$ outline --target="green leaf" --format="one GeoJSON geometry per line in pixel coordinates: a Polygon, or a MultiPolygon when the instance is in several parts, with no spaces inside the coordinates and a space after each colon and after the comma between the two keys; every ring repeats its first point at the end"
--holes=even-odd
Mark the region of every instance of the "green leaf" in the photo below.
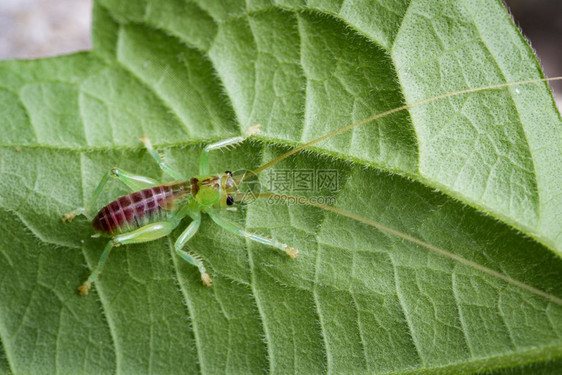
{"type": "MultiPolygon", "coordinates": [[[[336,170],[339,187],[336,207],[365,219],[361,222],[313,207],[261,200],[225,216],[258,233],[269,235],[301,250],[294,261],[276,251],[228,234],[205,217],[201,230],[188,246],[202,257],[214,280],[213,288],[202,287],[197,270],[174,256],[172,245],[182,228],[167,239],[115,249],[90,297],[80,298],[75,291],[97,262],[107,239],[92,238],[89,223],[82,219],[63,225],[60,216],[87,201],[101,176],[113,165],[162,180],[162,173],[139,144],[138,137],[147,134],[173,167],[190,177],[197,172],[199,151],[209,142],[239,134],[253,124],[262,123],[264,133],[230,152],[212,154],[211,163],[217,171],[255,168],[290,149],[350,123],[416,100],[464,89],[543,77],[536,58],[499,1],[288,1],[133,1],[99,0],[94,7],[94,49],[90,52],[33,61],[9,61],[0,63],[0,332],[0,373],[293,373],[462,373],[494,371],[498,373],[555,372],[562,356],[562,219],[562,126],[546,84],[530,84],[455,96],[392,115],[327,140],[276,165],[274,171],[336,170]],[[393,229],[394,233],[363,223],[369,220],[393,229]]],[[[104,204],[126,192],[115,183],[103,197],[104,204]]],[[[329,191],[304,194],[311,199],[330,199],[329,191]]],[[[265,184],[272,175],[267,170],[260,177],[265,184]]]]}

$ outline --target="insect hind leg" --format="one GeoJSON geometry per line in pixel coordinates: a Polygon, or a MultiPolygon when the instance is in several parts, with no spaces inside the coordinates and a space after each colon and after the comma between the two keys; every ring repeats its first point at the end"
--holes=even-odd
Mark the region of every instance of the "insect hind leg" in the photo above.
{"type": "Polygon", "coordinates": [[[95,190],[91,200],[87,207],[79,207],[73,211],[65,213],[62,217],[63,222],[67,221],[70,222],[78,215],[84,215],[91,221],[93,218],[91,214],[100,195],[110,178],[114,178],[126,185],[131,191],[137,191],[149,188],[158,185],[158,182],[150,178],[130,173],[120,168],[114,167],[105,173],[95,190]]]}
{"type": "Polygon", "coordinates": [[[142,243],[152,241],[164,237],[171,233],[174,228],[178,225],[179,221],[175,220],[167,222],[158,222],[149,224],[131,232],[122,234],[117,236],[108,242],[97,264],[85,282],[77,288],[81,295],[87,295],[93,283],[97,280],[110,253],[113,248],[121,245],[128,244],[142,243]]]}
{"type": "Polygon", "coordinates": [[[145,176],[135,175],[117,167],[114,167],[104,174],[104,175],[94,191],[93,195],[87,207],[80,207],[70,212],[64,214],[62,217],[62,222],[71,222],[77,215],[84,215],[90,220],[92,220],[91,213],[101,193],[109,180],[109,179],[114,178],[126,185],[131,191],[137,191],[152,187],[158,184],[158,182],[145,176]]]}

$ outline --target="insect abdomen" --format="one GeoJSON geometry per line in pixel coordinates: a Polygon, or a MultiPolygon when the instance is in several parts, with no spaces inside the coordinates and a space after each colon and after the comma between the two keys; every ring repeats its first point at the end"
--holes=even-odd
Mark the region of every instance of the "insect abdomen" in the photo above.
{"type": "Polygon", "coordinates": [[[93,228],[98,232],[105,235],[112,236],[131,231],[153,222],[166,219],[173,211],[176,201],[185,197],[190,190],[190,185],[186,182],[161,185],[146,189],[123,196],[108,204],[99,211],[92,223],[93,228]]]}

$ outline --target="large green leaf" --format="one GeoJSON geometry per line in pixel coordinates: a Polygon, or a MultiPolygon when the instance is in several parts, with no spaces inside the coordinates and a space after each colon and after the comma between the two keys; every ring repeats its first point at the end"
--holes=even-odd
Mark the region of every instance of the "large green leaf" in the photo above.
{"type": "MultiPolygon", "coordinates": [[[[318,208],[257,202],[238,212],[225,214],[246,227],[300,248],[300,257],[293,261],[272,250],[231,235],[207,220],[189,246],[203,258],[215,282],[211,289],[201,286],[197,270],[175,257],[171,245],[181,229],[165,240],[115,249],[92,295],[81,299],[75,291],[99,258],[105,240],[92,238],[89,224],[82,219],[62,225],[60,215],[86,202],[103,173],[114,165],[159,179],[163,174],[138,143],[138,136],[148,135],[173,166],[189,176],[197,172],[198,154],[204,144],[241,132],[257,122],[264,126],[258,142],[247,142],[232,152],[216,153],[210,158],[217,171],[256,167],[289,149],[354,121],[423,98],[479,86],[542,77],[538,63],[499,1],[364,1],[159,1],[99,0],[94,9],[94,51],[50,59],[0,63],[0,217],[0,373],[255,373],[264,372],[287,373],[459,373],[514,368],[518,371],[555,372],[562,356],[562,219],[562,123],[545,84],[525,85],[452,97],[390,116],[333,138],[274,166],[279,170],[337,170],[339,186],[336,207],[400,231],[402,237],[318,208]],[[463,258],[438,255],[436,248],[463,258]]],[[[114,184],[103,197],[105,203],[125,191],[114,184]]]]}

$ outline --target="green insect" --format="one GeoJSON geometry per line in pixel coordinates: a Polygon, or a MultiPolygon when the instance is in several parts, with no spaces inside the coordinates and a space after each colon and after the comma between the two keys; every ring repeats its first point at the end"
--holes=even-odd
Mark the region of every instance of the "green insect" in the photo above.
{"type": "MultiPolygon", "coordinates": [[[[222,218],[218,213],[241,200],[244,195],[238,187],[247,176],[235,177],[228,171],[221,173],[212,173],[209,167],[208,152],[237,144],[259,131],[259,124],[248,128],[246,135],[231,138],[206,146],[200,156],[199,175],[191,178],[187,178],[167,165],[153,148],[148,138],[140,138],[150,154],[164,172],[176,181],[163,184],[143,176],[134,175],[115,167],[106,173],[96,188],[88,208],[79,208],[63,216],[63,221],[71,221],[76,215],[83,214],[91,220],[94,230],[101,235],[111,238],[107,244],[97,264],[86,281],[77,288],[81,295],[87,295],[92,285],[98,278],[113,247],[128,244],[148,242],[167,236],[179,225],[183,218],[188,216],[193,220],[175,242],[174,248],[177,255],[198,268],[204,285],[211,286],[212,281],[202,262],[196,255],[186,252],[183,248],[200,228],[202,212],[208,214],[215,223],[233,233],[254,241],[279,249],[292,258],[296,258],[299,250],[278,241],[249,232],[235,224],[222,218]],[[110,178],[115,178],[131,189],[132,193],[121,197],[105,206],[93,218],[90,214],[102,190],[110,178]]],[[[356,127],[413,107],[454,96],[488,90],[501,89],[511,86],[558,80],[562,80],[562,77],[546,78],[500,84],[453,92],[429,98],[395,108],[345,126],[297,147],[255,169],[252,173],[257,174],[284,159],[306,148],[356,127]]],[[[348,217],[426,248],[440,255],[457,261],[561,304],[562,300],[490,269],[465,259],[445,250],[376,222],[371,221],[333,207],[300,199],[301,203],[307,204],[348,217]]],[[[262,194],[262,197],[271,196],[276,194],[262,194]]]]}
{"type": "Polygon", "coordinates": [[[166,164],[152,146],[148,138],[140,138],[150,154],[164,172],[176,181],[169,183],[161,184],[147,177],[135,175],[118,168],[113,168],[106,173],[98,185],[88,208],[80,208],[63,216],[63,221],[71,221],[76,215],[81,214],[89,218],[95,231],[101,235],[111,237],[102,254],[98,263],[86,281],[77,288],[81,295],[87,295],[92,285],[98,278],[111,251],[115,247],[127,244],[134,244],[152,241],[169,235],[187,215],[193,220],[175,242],[174,249],[178,256],[198,268],[204,285],[211,286],[212,281],[202,262],[196,255],[186,252],[183,248],[199,229],[201,222],[201,213],[206,213],[220,226],[231,232],[257,242],[280,249],[292,258],[297,258],[298,250],[278,241],[248,232],[239,226],[224,219],[217,212],[233,205],[237,196],[241,195],[238,185],[240,181],[233,177],[232,172],[211,173],[209,169],[208,152],[237,144],[259,131],[259,124],[249,128],[246,137],[240,136],[231,138],[206,146],[200,154],[199,175],[191,178],[186,178],[166,164]],[[101,209],[94,217],[90,217],[90,213],[109,178],[115,178],[131,189],[133,193],[118,198],[101,209]]]}

